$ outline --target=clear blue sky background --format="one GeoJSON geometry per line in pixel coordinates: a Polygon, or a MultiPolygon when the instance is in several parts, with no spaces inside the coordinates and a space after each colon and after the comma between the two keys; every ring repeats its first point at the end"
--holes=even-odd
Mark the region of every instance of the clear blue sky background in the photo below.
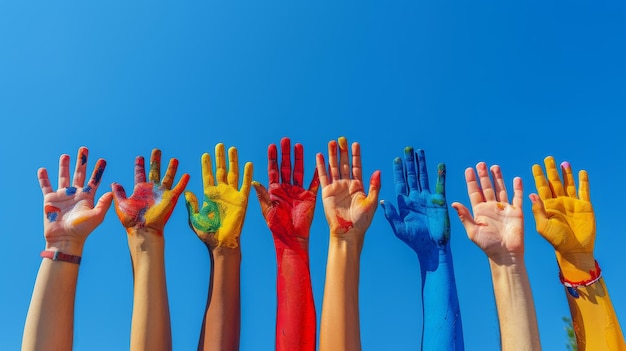
{"type": "MultiPolygon", "coordinates": [[[[0,350],[17,350],[44,242],[42,234],[42,198],[36,178],[37,167],[47,167],[55,185],[59,154],[70,153],[73,163],[79,145],[90,147],[90,168],[100,156],[108,161],[99,195],[115,180],[131,190],[135,155],[149,156],[152,147],[161,148],[164,159],[179,158],[180,171],[192,175],[187,189],[201,193],[201,153],[211,152],[218,141],[238,148],[241,162],[254,162],[254,179],[267,184],[266,147],[286,136],[305,145],[306,183],[313,173],[315,152],[326,152],[327,141],[342,136],[361,143],[365,175],[382,170],[382,199],[394,201],[391,164],[407,145],[425,149],[432,176],[438,162],[447,163],[447,200],[468,203],[462,172],[480,161],[501,165],[509,187],[514,176],[522,176],[525,185],[526,255],[544,351],[566,349],[563,317],[569,314],[552,249],[536,232],[527,194],[535,190],[530,167],[549,155],[589,171],[598,230],[596,254],[604,272],[618,317],[626,324],[626,286],[623,256],[626,239],[623,221],[625,129],[621,121],[626,112],[626,6],[617,1],[403,1],[242,1],[146,1],[68,2],[1,1],[0,6],[0,102],[3,200],[0,204],[0,231],[4,245],[0,273],[0,350]]],[[[418,262],[413,252],[393,235],[380,207],[367,234],[362,256],[360,301],[362,342],[365,350],[419,350],[422,319],[418,262]]],[[[78,282],[75,328],[75,350],[123,350],[128,348],[132,298],[132,274],[124,230],[112,209],[101,226],[87,239],[78,282]]],[[[206,299],[210,263],[205,248],[188,227],[184,203],[181,198],[166,228],[166,265],[175,350],[195,350],[206,299]]],[[[273,243],[252,191],[243,236],[241,350],[272,350],[274,343],[276,262],[273,243]]],[[[469,239],[452,211],[452,247],[467,350],[499,350],[498,325],[487,258],[469,239]]],[[[312,282],[318,315],[321,309],[328,238],[327,226],[319,199],[310,241],[312,282]]]]}

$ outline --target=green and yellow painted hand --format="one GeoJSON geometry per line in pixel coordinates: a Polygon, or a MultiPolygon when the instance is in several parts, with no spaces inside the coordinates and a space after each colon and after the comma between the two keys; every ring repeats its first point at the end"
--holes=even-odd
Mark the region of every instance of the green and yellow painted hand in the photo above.
{"type": "Polygon", "coordinates": [[[231,147],[228,151],[229,166],[227,171],[226,164],[225,149],[223,143],[218,143],[215,148],[216,167],[215,174],[213,173],[211,157],[208,153],[202,154],[203,202],[201,209],[197,198],[191,191],[185,191],[185,198],[189,216],[189,223],[191,228],[202,241],[211,249],[217,247],[235,248],[239,246],[239,239],[245,218],[252,179],[253,168],[252,163],[247,162],[244,167],[244,174],[241,187],[238,191],[239,174],[237,148],[231,147]]]}

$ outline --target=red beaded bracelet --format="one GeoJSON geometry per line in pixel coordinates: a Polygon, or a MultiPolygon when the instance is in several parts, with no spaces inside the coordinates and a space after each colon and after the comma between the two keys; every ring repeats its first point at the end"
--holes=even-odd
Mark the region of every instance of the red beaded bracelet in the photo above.
{"type": "Polygon", "coordinates": [[[589,279],[577,282],[573,282],[566,279],[560,270],[559,274],[559,278],[561,283],[566,287],[568,291],[574,298],[578,298],[580,294],[575,290],[580,287],[586,287],[592,285],[601,279],[601,270],[597,261],[594,259],[595,265],[595,270],[589,270],[590,277],[589,279]]]}
{"type": "Polygon", "coordinates": [[[63,253],[59,251],[56,251],[44,250],[39,254],[43,258],[48,258],[53,260],[54,261],[61,261],[68,262],[76,264],[80,264],[81,260],[81,256],[77,256],[63,253]]]}

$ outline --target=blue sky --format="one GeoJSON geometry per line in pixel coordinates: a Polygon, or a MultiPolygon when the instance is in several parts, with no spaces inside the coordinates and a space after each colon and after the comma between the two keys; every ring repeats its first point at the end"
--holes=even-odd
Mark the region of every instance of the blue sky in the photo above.
{"type": "MultiPolygon", "coordinates": [[[[164,160],[174,156],[180,160],[179,174],[190,173],[189,190],[201,193],[200,157],[219,142],[238,148],[241,162],[254,162],[254,179],[267,184],[266,147],[286,136],[304,145],[306,185],[314,169],[314,153],[325,152],[327,142],[340,136],[362,143],[364,174],[382,170],[381,199],[393,201],[392,161],[408,145],[424,149],[432,176],[439,161],[447,165],[447,200],[469,203],[462,171],[480,161],[501,165],[509,188],[515,175],[523,177],[525,198],[526,259],[537,310],[542,345],[545,350],[566,349],[562,318],[569,314],[551,246],[536,233],[527,195],[535,190],[530,167],[549,155],[588,171],[597,222],[596,252],[619,318],[626,324],[626,298],[622,256],[626,241],[620,203],[625,196],[624,173],[625,129],[620,121],[626,112],[626,4],[617,1],[525,2],[386,1],[214,1],[112,1],[96,3],[13,1],[0,2],[0,112],[3,122],[0,144],[5,201],[0,202],[0,230],[4,244],[0,299],[0,350],[17,350],[43,246],[41,193],[36,178],[37,167],[47,167],[55,184],[59,154],[69,153],[74,163],[78,146],[90,147],[90,168],[100,156],[108,161],[99,195],[115,181],[131,189],[135,155],[149,157],[152,147],[161,148],[164,160]]],[[[379,207],[367,235],[362,255],[360,302],[362,342],[365,350],[419,350],[422,318],[418,261],[410,249],[394,236],[379,207]]],[[[88,237],[79,276],[75,326],[75,350],[123,350],[128,348],[132,299],[132,274],[124,230],[112,209],[101,226],[88,237]]],[[[195,350],[205,304],[210,262],[205,249],[189,228],[182,198],[166,226],[166,268],[175,350],[195,350]]],[[[243,233],[241,350],[272,350],[274,343],[276,261],[272,240],[252,191],[243,233]]],[[[487,258],[467,237],[455,214],[451,211],[453,256],[467,350],[498,350],[498,325],[487,258]]],[[[310,238],[312,284],[318,317],[321,309],[328,238],[328,230],[319,198],[310,238]]]]}

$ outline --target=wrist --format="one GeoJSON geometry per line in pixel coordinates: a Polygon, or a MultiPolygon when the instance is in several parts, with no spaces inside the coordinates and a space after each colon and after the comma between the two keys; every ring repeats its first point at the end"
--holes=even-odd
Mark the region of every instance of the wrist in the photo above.
{"type": "Polygon", "coordinates": [[[209,251],[211,256],[216,260],[231,260],[235,259],[240,261],[242,256],[240,246],[238,246],[233,248],[218,246],[211,248],[209,246],[209,251]]]}
{"type": "Polygon", "coordinates": [[[356,249],[360,252],[363,246],[364,240],[364,233],[358,233],[353,231],[346,233],[336,233],[331,231],[330,234],[329,245],[335,245],[351,249],[356,249]]]}
{"type": "Polygon", "coordinates": [[[595,270],[596,266],[596,262],[592,253],[585,253],[569,254],[565,255],[561,254],[557,250],[556,254],[557,262],[561,273],[564,278],[571,281],[583,281],[591,278],[591,272],[595,270]]]}
{"type": "Polygon", "coordinates": [[[162,252],[164,251],[164,238],[162,233],[153,229],[147,228],[136,229],[134,228],[128,228],[127,231],[128,244],[131,256],[134,257],[143,253],[162,252]]]}
{"type": "Polygon", "coordinates": [[[66,254],[77,256],[82,256],[85,241],[81,239],[75,240],[50,241],[46,242],[45,250],[52,251],[57,251],[62,252],[66,254]]]}

